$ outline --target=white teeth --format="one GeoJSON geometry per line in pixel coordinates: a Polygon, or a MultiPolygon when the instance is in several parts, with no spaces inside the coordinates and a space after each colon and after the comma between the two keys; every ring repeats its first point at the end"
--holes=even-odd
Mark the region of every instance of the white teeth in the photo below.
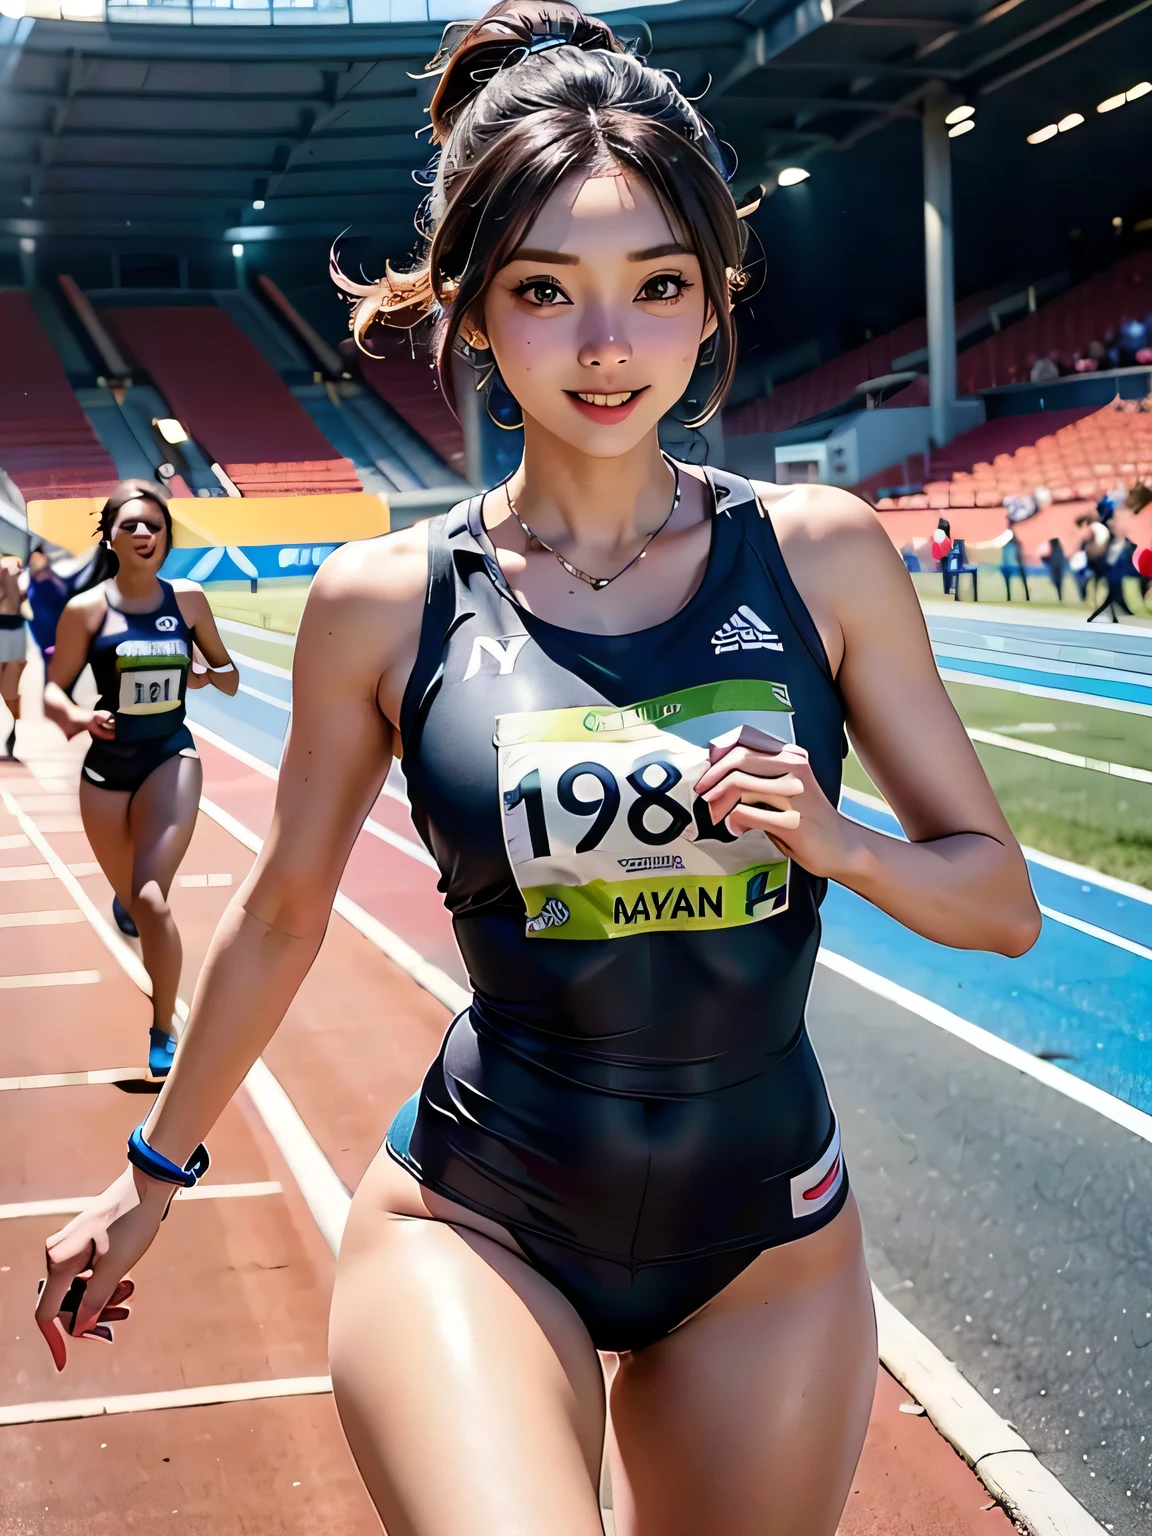
{"type": "Polygon", "coordinates": [[[607,394],[579,393],[578,397],[586,403],[602,407],[614,407],[626,403],[633,395],[633,390],[621,393],[607,394]]]}

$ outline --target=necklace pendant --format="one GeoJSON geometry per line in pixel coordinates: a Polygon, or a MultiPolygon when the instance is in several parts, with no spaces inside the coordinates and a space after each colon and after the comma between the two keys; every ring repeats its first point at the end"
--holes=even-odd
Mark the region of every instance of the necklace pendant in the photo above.
{"type": "Polygon", "coordinates": [[[611,578],[606,579],[600,578],[594,578],[589,582],[594,591],[600,591],[610,584],[611,578]]]}

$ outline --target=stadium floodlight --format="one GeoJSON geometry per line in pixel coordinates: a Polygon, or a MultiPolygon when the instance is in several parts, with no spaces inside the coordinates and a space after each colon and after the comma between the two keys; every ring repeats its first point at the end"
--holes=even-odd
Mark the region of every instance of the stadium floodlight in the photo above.
{"type": "Polygon", "coordinates": [[[21,237],[19,241],[19,249],[22,254],[34,254],[37,248],[35,238],[31,237],[21,237]]]}
{"type": "Polygon", "coordinates": [[[1083,124],[1085,120],[1083,114],[1076,112],[1071,112],[1058,121],[1057,127],[1060,132],[1065,132],[1083,124]]]}
{"type": "Polygon", "coordinates": [[[178,445],[188,441],[188,434],[179,420],[172,418],[158,418],[153,420],[153,424],[165,442],[171,445],[178,445]]]}
{"type": "Polygon", "coordinates": [[[976,125],[973,118],[969,118],[958,123],[949,129],[948,137],[952,138],[959,137],[974,129],[976,125]]]}
{"type": "Polygon", "coordinates": [[[244,256],[244,245],[240,243],[234,243],[231,248],[232,257],[239,259],[244,256]]]}
{"type": "Polygon", "coordinates": [[[266,205],[263,198],[253,200],[252,204],[252,208],[257,211],[263,210],[266,205]]]}
{"type": "Polygon", "coordinates": [[[1027,143],[1034,145],[1042,143],[1056,136],[1059,131],[1057,124],[1052,123],[1027,136],[1027,143]]]}
{"type": "Polygon", "coordinates": [[[789,167],[781,170],[777,179],[778,185],[784,187],[796,185],[810,178],[810,173],[807,169],[800,167],[789,167]]]}
{"type": "Polygon", "coordinates": [[[975,107],[969,104],[965,104],[956,107],[947,114],[944,120],[946,125],[950,127],[961,123],[974,116],[975,112],[975,107]]]}
{"type": "Polygon", "coordinates": [[[1127,98],[1126,93],[1122,92],[1106,99],[1097,105],[1096,111],[1101,114],[1109,112],[1125,105],[1127,98]]]}
{"type": "Polygon", "coordinates": [[[1125,94],[1126,101],[1130,102],[1138,99],[1152,92],[1152,82],[1146,81],[1139,83],[1127,91],[1125,94]]]}

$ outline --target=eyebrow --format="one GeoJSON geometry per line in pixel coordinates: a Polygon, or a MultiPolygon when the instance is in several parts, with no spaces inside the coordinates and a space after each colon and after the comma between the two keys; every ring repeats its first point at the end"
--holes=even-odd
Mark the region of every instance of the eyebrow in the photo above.
{"type": "MultiPolygon", "coordinates": [[[[580,258],[575,255],[534,248],[520,248],[509,258],[509,262],[532,261],[552,265],[580,265],[580,258]]],[[[692,254],[681,242],[672,241],[628,254],[627,260],[635,264],[671,256],[692,254]]]]}

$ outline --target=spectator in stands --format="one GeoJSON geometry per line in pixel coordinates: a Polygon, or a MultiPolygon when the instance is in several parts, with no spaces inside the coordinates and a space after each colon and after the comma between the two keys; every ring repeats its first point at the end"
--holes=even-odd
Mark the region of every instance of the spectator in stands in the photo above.
{"type": "Polygon", "coordinates": [[[26,664],[27,644],[27,628],[22,614],[23,592],[23,563],[17,556],[0,556],[0,697],[11,718],[11,726],[6,742],[6,756],[14,758],[17,725],[20,715],[20,679],[26,664]]]}
{"type": "Polygon", "coordinates": [[[1103,558],[1103,578],[1106,584],[1106,595],[1086,621],[1091,622],[1107,613],[1113,623],[1119,622],[1118,613],[1131,617],[1133,613],[1127,603],[1123,587],[1124,577],[1137,575],[1133,562],[1136,546],[1128,535],[1133,515],[1126,506],[1117,510],[1107,498],[1103,498],[1100,507],[1108,501],[1109,510],[1104,520],[1108,534],[1108,543],[1103,558]]]}
{"type": "Polygon", "coordinates": [[[1030,380],[1035,383],[1056,381],[1060,376],[1060,370],[1058,364],[1052,355],[1047,355],[1039,358],[1033,365],[1030,374],[1030,380]]]}
{"type": "Polygon", "coordinates": [[[1058,598],[1063,603],[1063,583],[1068,561],[1059,536],[1054,536],[1041,547],[1039,553],[1041,560],[1047,568],[1058,598]]]}
{"type": "Polygon", "coordinates": [[[1007,541],[1002,545],[1001,564],[1001,572],[1005,582],[1007,601],[1012,602],[1012,591],[1011,582],[1013,577],[1018,577],[1022,584],[1026,601],[1030,601],[1030,595],[1025,568],[1024,552],[1011,517],[1009,517],[1007,541]]]}
{"type": "Polygon", "coordinates": [[[941,515],[931,541],[930,550],[932,557],[937,563],[943,575],[943,588],[945,597],[950,594],[953,575],[947,560],[952,547],[952,540],[949,520],[941,515]]]}
{"type": "MultiPolygon", "coordinates": [[[[1138,482],[1132,488],[1125,501],[1125,507],[1134,519],[1152,503],[1152,489],[1142,482],[1138,482]]],[[[1136,573],[1140,584],[1141,597],[1146,600],[1149,589],[1152,584],[1152,579],[1136,573]]],[[[1143,530],[1147,542],[1147,530],[1143,530]]],[[[1136,532],[1134,528],[1129,532],[1136,532]]]]}

